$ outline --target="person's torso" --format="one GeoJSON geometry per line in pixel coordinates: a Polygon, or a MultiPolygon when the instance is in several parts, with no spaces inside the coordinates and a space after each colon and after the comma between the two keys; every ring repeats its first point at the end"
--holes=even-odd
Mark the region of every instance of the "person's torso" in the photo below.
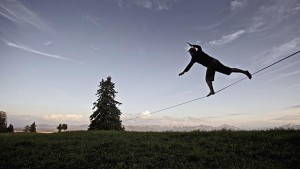
{"type": "Polygon", "coordinates": [[[207,67],[212,60],[213,60],[215,59],[202,51],[197,51],[195,55],[193,57],[192,55],[192,60],[195,62],[199,63],[206,67],[207,67]]]}

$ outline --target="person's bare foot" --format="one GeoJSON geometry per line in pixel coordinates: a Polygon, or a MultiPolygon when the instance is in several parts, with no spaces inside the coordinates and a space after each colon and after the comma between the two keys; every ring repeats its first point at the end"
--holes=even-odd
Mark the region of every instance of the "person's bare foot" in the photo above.
{"type": "Polygon", "coordinates": [[[206,96],[208,97],[215,94],[215,93],[216,92],[212,91],[206,96]]]}

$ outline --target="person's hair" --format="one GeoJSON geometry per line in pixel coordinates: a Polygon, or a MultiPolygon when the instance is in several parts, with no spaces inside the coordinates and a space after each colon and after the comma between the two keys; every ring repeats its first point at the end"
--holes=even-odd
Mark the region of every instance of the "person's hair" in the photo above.
{"type": "Polygon", "coordinates": [[[196,52],[196,49],[192,47],[192,48],[189,49],[188,52],[192,53],[196,52]]]}

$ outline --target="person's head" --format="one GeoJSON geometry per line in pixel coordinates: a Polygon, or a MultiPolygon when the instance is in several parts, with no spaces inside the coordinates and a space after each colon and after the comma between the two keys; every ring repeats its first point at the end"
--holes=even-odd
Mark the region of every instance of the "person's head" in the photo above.
{"type": "Polygon", "coordinates": [[[192,56],[196,53],[196,49],[192,47],[192,49],[191,47],[188,51],[192,56]]]}

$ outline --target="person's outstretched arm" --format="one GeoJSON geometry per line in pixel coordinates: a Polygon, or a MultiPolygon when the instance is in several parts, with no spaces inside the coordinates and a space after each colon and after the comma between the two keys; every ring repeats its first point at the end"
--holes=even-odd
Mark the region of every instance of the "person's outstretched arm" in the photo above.
{"type": "Polygon", "coordinates": [[[190,62],[184,70],[184,71],[179,74],[179,76],[181,76],[185,73],[188,72],[195,62],[192,60],[190,62]]]}

